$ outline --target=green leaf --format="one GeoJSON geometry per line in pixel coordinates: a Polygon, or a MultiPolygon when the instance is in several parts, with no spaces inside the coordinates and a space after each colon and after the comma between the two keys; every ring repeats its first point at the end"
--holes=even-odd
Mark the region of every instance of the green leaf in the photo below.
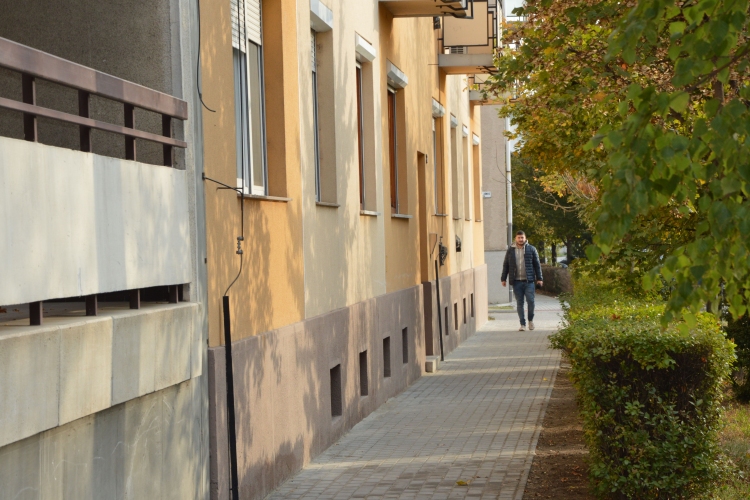
{"type": "Polygon", "coordinates": [[[686,26],[687,26],[685,22],[674,22],[669,24],[669,31],[671,35],[682,34],[685,30],[686,26]]]}
{"type": "Polygon", "coordinates": [[[690,100],[690,95],[686,92],[679,92],[672,94],[669,106],[674,110],[679,113],[684,113],[690,100]]]}
{"type": "Polygon", "coordinates": [[[602,253],[601,249],[595,245],[588,245],[585,250],[588,260],[591,262],[596,262],[599,258],[602,253]]]}

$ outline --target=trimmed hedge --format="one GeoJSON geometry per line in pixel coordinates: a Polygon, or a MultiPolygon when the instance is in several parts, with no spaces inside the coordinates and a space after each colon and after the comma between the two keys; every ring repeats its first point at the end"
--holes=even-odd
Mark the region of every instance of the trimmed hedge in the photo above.
{"type": "Polygon", "coordinates": [[[578,390],[585,434],[590,453],[590,476],[595,494],[604,499],[687,499],[709,494],[728,468],[718,448],[718,433],[722,420],[723,383],[729,378],[734,358],[734,345],[724,337],[716,317],[706,314],[700,315],[696,324],[689,328],[684,323],[661,329],[659,320],[664,305],[651,301],[622,295],[611,284],[588,278],[574,282],[575,295],[566,297],[565,314],[566,326],[551,338],[552,347],[564,350],[570,358],[572,379],[578,390]]]}
{"type": "Polygon", "coordinates": [[[544,281],[544,290],[557,295],[564,293],[573,293],[573,284],[569,268],[560,267],[543,264],[541,265],[544,281]]]}

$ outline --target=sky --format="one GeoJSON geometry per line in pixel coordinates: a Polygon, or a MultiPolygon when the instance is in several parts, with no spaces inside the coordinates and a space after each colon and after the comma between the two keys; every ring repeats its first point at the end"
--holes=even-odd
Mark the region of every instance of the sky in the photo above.
{"type": "Polygon", "coordinates": [[[503,8],[504,14],[505,12],[506,17],[512,17],[512,12],[515,8],[523,6],[524,0],[502,0],[503,8]]]}

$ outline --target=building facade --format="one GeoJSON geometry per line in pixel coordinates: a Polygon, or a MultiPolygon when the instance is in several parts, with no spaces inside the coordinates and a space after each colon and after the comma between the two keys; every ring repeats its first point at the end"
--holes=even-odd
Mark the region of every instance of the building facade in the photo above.
{"type": "Polygon", "coordinates": [[[490,304],[506,303],[512,301],[512,292],[510,287],[502,287],[501,282],[502,268],[506,252],[513,239],[512,217],[511,160],[510,153],[514,144],[506,139],[504,135],[508,128],[508,119],[498,117],[500,104],[491,104],[483,107],[481,111],[482,128],[487,136],[492,136],[494,140],[485,142],[482,147],[483,200],[485,217],[484,242],[485,260],[488,272],[488,300],[490,304]]]}
{"type": "Polygon", "coordinates": [[[499,4],[480,0],[135,0],[109,5],[84,0],[34,1],[8,5],[0,19],[0,442],[0,499],[230,498],[233,479],[242,499],[264,497],[371,412],[422,376],[487,320],[487,276],[482,173],[486,142],[479,102],[471,98],[473,76],[491,71],[499,24],[499,4]]]}
{"type": "Polygon", "coordinates": [[[64,0],[57,2],[4,2],[0,19],[0,499],[21,499],[208,498],[208,406],[206,295],[204,212],[200,176],[203,166],[201,112],[196,89],[197,3],[167,0],[138,0],[116,3],[64,0]]]}
{"type": "Polygon", "coordinates": [[[201,0],[203,99],[214,112],[204,112],[206,192],[211,453],[211,498],[230,498],[233,449],[236,445],[237,481],[241,498],[262,498],[339,438],[348,429],[422,375],[428,359],[440,354],[440,344],[447,353],[486,320],[487,302],[480,178],[482,132],[478,108],[470,102],[468,75],[489,70],[496,39],[496,5],[486,2],[339,0],[201,0]],[[484,34],[459,46],[455,43],[470,25],[484,34]],[[443,245],[444,262],[438,265],[441,303],[436,303],[436,263],[443,245]],[[231,335],[231,368],[228,375],[227,324],[231,335]],[[463,26],[445,12],[467,17],[463,26]],[[233,407],[236,436],[228,427],[233,407]]]}

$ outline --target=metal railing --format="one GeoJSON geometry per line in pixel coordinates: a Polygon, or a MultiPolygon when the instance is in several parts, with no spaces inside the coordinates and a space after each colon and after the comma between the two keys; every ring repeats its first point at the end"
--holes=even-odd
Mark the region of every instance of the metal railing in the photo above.
{"type": "Polygon", "coordinates": [[[32,48],[0,37],[0,66],[22,74],[22,101],[0,97],[0,108],[23,112],[23,133],[25,141],[38,142],[37,118],[41,117],[77,125],[80,131],[80,151],[92,152],[91,130],[95,129],[122,135],[125,141],[125,159],[136,160],[136,140],[142,140],[163,144],[163,165],[174,166],[174,148],[186,148],[188,143],[173,138],[173,119],[186,120],[188,115],[186,102],[174,97],[32,48]],[[78,91],[78,115],[72,114],[36,105],[36,79],[49,81],[78,91]],[[90,96],[94,95],[124,103],[124,126],[90,118],[89,110],[90,96]],[[135,108],[159,113],[162,117],[162,135],[135,129],[135,108]]]}

